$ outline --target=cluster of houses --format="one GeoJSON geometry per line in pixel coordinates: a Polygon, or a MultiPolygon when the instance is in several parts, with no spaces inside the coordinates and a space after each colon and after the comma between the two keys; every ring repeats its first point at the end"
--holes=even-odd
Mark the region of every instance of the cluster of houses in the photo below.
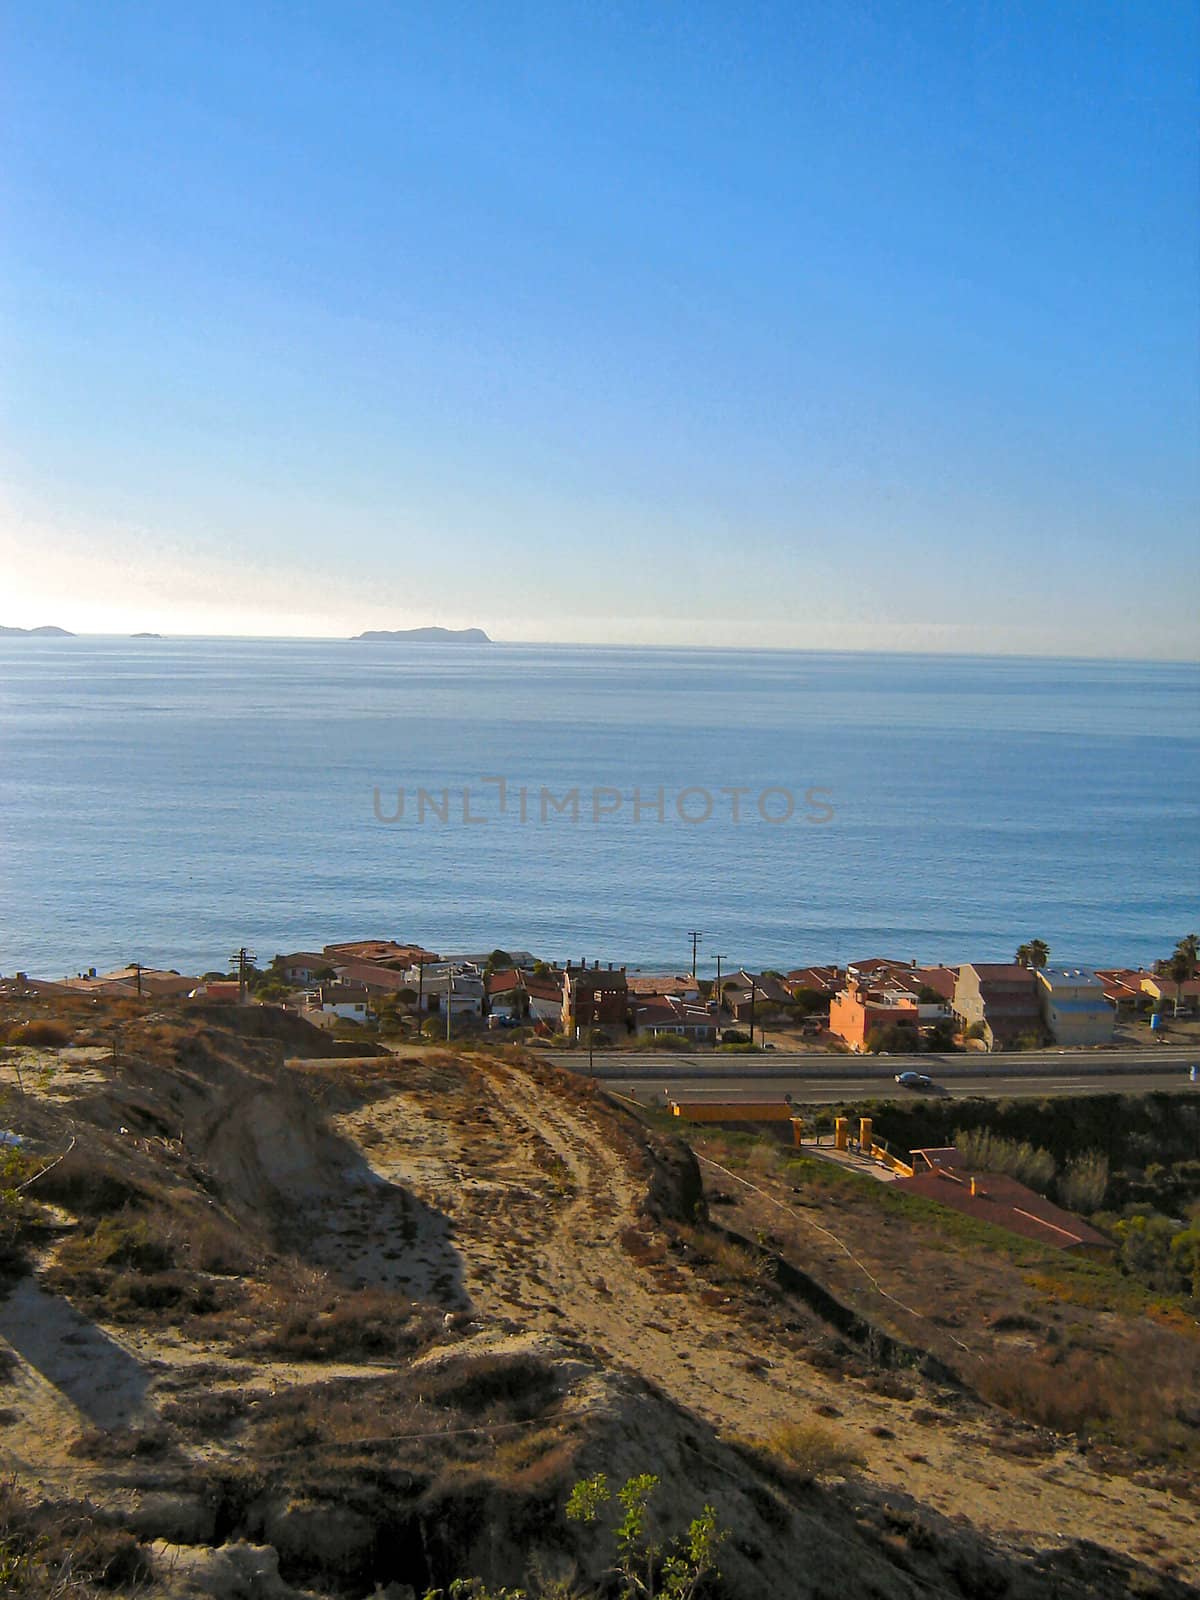
{"type": "Polygon", "coordinates": [[[525,952],[438,954],[417,944],[369,938],[276,956],[268,971],[205,979],[134,965],[99,975],[94,971],[52,983],[17,976],[28,992],[174,998],[213,1003],[243,1002],[262,990],[324,1027],[346,1021],[370,1025],[387,1009],[482,1026],[522,1026],[575,1039],[674,1036],[692,1043],[710,1043],[736,1029],[760,1029],[788,1021],[815,1038],[826,1033],[853,1051],[946,1046],[961,1035],[992,1051],[1043,1040],[1066,1046],[1111,1042],[1118,1017],[1145,1010],[1195,1011],[1200,1000],[1200,976],[1180,983],[1151,971],[969,962],[953,968],[878,957],[847,964],[800,968],[784,973],[732,972],[709,984],[690,974],[645,975],[583,959],[553,967],[525,952]]]}
{"type": "Polygon", "coordinates": [[[869,1048],[874,1034],[899,1030],[893,1037],[910,1034],[915,1045],[925,1031],[944,1037],[959,1033],[979,1039],[989,1050],[1010,1048],[1022,1042],[1048,1040],[1063,1046],[1105,1044],[1113,1039],[1116,1015],[1099,974],[1086,968],[1029,967],[1016,963],[965,963],[959,966],[923,968],[882,958],[850,966],[840,987],[830,998],[830,1031],[857,1051],[869,1048]]]}

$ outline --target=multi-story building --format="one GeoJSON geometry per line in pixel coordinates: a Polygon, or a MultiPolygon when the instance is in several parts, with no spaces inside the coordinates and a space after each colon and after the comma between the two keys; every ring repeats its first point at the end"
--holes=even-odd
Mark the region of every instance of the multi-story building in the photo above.
{"type": "Polygon", "coordinates": [[[1114,1006],[1106,996],[1104,984],[1095,972],[1088,969],[1047,968],[1038,970],[1036,976],[1043,1017],[1056,1043],[1060,1045],[1094,1045],[1112,1042],[1115,1019],[1114,1006]]]}
{"type": "Polygon", "coordinates": [[[601,968],[598,961],[590,967],[585,963],[578,966],[566,965],[562,977],[561,1032],[575,1037],[581,1029],[595,1027],[613,1028],[626,1025],[629,1006],[628,987],[625,968],[601,968]]]}

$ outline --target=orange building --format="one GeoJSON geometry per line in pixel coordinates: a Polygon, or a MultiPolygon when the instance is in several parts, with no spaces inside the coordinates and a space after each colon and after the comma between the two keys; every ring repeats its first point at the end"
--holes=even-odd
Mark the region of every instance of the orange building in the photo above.
{"type": "Polygon", "coordinates": [[[853,1049],[860,1052],[866,1049],[868,1039],[875,1031],[895,1025],[910,1026],[913,1031],[915,1049],[919,1033],[919,1009],[915,1000],[894,998],[853,981],[846,989],[832,996],[830,1004],[830,1031],[845,1041],[853,1049]]]}

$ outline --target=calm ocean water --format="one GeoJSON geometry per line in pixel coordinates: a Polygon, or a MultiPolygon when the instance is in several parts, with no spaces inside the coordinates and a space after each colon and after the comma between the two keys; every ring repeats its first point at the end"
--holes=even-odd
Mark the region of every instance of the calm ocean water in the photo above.
{"type": "Polygon", "coordinates": [[[725,651],[83,639],[0,639],[0,969],[50,976],[132,960],[203,971],[245,942],[261,957],[342,938],[391,934],[444,950],[522,946],[542,955],[681,966],[690,960],[687,930],[704,930],[703,958],[768,966],[886,954],[930,960],[1007,959],[1021,939],[1045,937],[1056,960],[1089,963],[1150,961],[1200,923],[1200,666],[725,651]]]}

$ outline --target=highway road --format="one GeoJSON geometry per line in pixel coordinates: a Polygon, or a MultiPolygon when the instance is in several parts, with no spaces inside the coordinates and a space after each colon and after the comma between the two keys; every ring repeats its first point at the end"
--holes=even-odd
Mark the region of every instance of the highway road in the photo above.
{"type": "MultiPolygon", "coordinates": [[[[789,1094],[797,1103],[828,1103],[849,1099],[930,1094],[937,1096],[1003,1098],[1166,1091],[1200,1094],[1200,1083],[1189,1080],[1190,1065],[1200,1066],[1200,1051],[1156,1049],[1095,1052],[1031,1052],[1020,1056],[866,1057],[775,1053],[737,1057],[697,1053],[633,1052],[596,1053],[591,1073],[609,1089],[661,1101],[664,1089],[674,1096],[721,1099],[774,1100],[789,1094]],[[909,1091],[895,1084],[894,1074],[908,1069],[924,1072],[935,1080],[931,1091],[909,1091]]],[[[586,1052],[555,1051],[550,1059],[571,1070],[588,1073],[586,1052]]]]}

